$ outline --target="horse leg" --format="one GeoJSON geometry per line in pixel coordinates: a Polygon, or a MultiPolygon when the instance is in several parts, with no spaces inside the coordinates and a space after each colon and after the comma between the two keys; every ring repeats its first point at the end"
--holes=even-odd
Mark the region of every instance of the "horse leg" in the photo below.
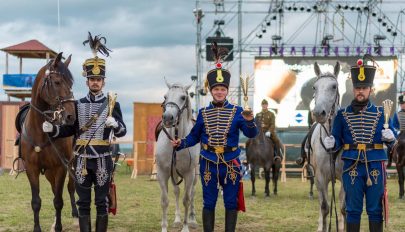
{"type": "Polygon", "coordinates": [[[314,199],[313,194],[314,179],[314,176],[310,177],[310,191],[309,196],[310,200],[313,200],[314,199]]]}
{"type": "Polygon", "coordinates": [[[66,173],[63,167],[59,167],[52,170],[47,170],[45,173],[46,178],[47,178],[51,185],[54,196],[54,200],[53,200],[55,211],[55,220],[51,230],[54,231],[58,232],[62,231],[61,214],[62,209],[64,204],[62,194],[63,196],[63,192],[64,182],[66,177],[66,173]]]}
{"type": "Polygon", "coordinates": [[[402,198],[404,194],[404,178],[403,167],[399,166],[397,163],[396,168],[398,175],[399,192],[399,199],[403,199],[402,198]]]}
{"type": "Polygon", "coordinates": [[[76,204],[75,195],[75,186],[74,179],[70,174],[69,177],[67,187],[69,194],[71,207],[72,209],[72,216],[74,219],[74,225],[78,226],[78,212],[76,204]]]}
{"type": "Polygon", "coordinates": [[[269,189],[270,175],[270,169],[266,168],[264,169],[265,177],[265,193],[266,197],[269,197],[269,191],[270,193],[269,189]]]}
{"type": "Polygon", "coordinates": [[[318,196],[320,207],[319,211],[318,228],[318,232],[326,232],[327,230],[327,218],[329,211],[329,207],[327,199],[328,199],[328,187],[327,182],[326,184],[324,180],[320,180],[320,176],[317,177],[317,182],[318,196]]]}
{"type": "Polygon", "coordinates": [[[278,165],[276,164],[274,164],[272,169],[272,173],[273,177],[272,175],[273,187],[273,191],[274,195],[277,195],[278,189],[278,185],[277,187],[279,175],[280,169],[278,165]]]}
{"type": "Polygon", "coordinates": [[[183,204],[185,211],[184,210],[184,215],[183,226],[181,232],[188,232],[189,230],[188,226],[189,212],[190,207],[191,197],[194,181],[194,170],[190,170],[188,174],[184,176],[185,187],[185,191],[183,199],[183,204]]]}
{"type": "Polygon", "coordinates": [[[175,219],[173,225],[175,227],[181,226],[181,213],[179,203],[180,189],[179,185],[175,185],[174,183],[173,187],[174,187],[175,201],[176,201],[175,203],[176,207],[175,212],[175,219]]]}
{"type": "Polygon", "coordinates": [[[340,211],[339,216],[339,232],[344,232],[345,230],[345,226],[346,210],[345,195],[344,186],[343,188],[343,183],[341,183],[341,186],[339,194],[340,211]]]}
{"type": "Polygon", "coordinates": [[[169,176],[164,174],[164,170],[160,170],[159,166],[158,165],[157,174],[157,179],[158,179],[161,190],[161,197],[162,217],[161,225],[162,229],[161,232],[167,232],[167,225],[168,227],[167,218],[167,211],[169,203],[168,192],[168,182],[169,176]]]}
{"type": "Polygon", "coordinates": [[[40,188],[39,183],[39,170],[35,169],[34,171],[32,167],[29,167],[32,165],[27,165],[27,170],[26,168],[28,178],[30,183],[31,191],[32,195],[31,206],[34,213],[34,232],[40,232],[41,230],[40,224],[39,221],[39,212],[41,208],[41,199],[39,195],[40,188]]]}
{"type": "MultiPolygon", "coordinates": [[[[189,225],[193,228],[197,228],[198,226],[198,224],[196,220],[196,216],[194,204],[195,188],[195,186],[198,180],[196,176],[196,171],[193,171],[194,175],[193,184],[191,188],[190,205],[189,221],[189,225]]],[[[195,170],[197,170],[196,168],[195,170]]]]}
{"type": "Polygon", "coordinates": [[[255,196],[256,195],[255,182],[255,166],[253,165],[251,165],[251,174],[252,190],[252,196],[255,196]]]}

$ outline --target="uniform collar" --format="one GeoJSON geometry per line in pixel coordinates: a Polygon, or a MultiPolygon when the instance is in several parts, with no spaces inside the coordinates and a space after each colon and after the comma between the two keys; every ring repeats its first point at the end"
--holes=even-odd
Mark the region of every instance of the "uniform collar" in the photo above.
{"type": "Polygon", "coordinates": [[[216,102],[212,101],[210,102],[210,106],[212,106],[214,108],[219,107],[217,108],[222,108],[227,106],[229,103],[226,99],[224,102],[216,102]]]}
{"type": "Polygon", "coordinates": [[[95,102],[99,101],[105,97],[103,92],[100,93],[96,95],[94,95],[90,92],[89,92],[86,97],[86,99],[90,102],[95,102]]]}

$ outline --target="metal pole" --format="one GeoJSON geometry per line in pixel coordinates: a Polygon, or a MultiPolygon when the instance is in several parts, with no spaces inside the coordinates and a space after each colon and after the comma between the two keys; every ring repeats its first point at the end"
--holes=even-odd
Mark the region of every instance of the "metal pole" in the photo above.
{"type": "Polygon", "coordinates": [[[239,75],[238,79],[237,77],[239,83],[238,90],[238,105],[241,105],[241,81],[239,77],[243,74],[242,73],[242,14],[241,10],[242,6],[242,0],[238,0],[238,44],[239,62],[239,75]]]}
{"type": "Polygon", "coordinates": [[[6,74],[10,73],[9,72],[9,62],[7,61],[9,61],[8,57],[8,53],[6,53],[6,74]]]}
{"type": "Polygon", "coordinates": [[[195,105],[195,112],[197,113],[200,107],[201,100],[201,96],[199,90],[200,90],[202,85],[201,64],[201,37],[202,23],[202,19],[204,16],[202,9],[199,8],[199,1],[197,0],[196,3],[196,8],[194,9],[194,13],[197,25],[197,30],[196,34],[197,38],[196,47],[196,69],[197,81],[195,89],[196,104],[195,105]]]}

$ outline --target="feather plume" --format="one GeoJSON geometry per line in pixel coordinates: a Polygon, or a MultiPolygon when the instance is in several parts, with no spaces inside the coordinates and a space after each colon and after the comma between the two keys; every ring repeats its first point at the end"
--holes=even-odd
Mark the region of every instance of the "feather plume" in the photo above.
{"type": "Polygon", "coordinates": [[[97,52],[99,52],[103,55],[107,57],[109,56],[109,52],[113,52],[105,46],[106,42],[106,38],[99,35],[97,35],[93,37],[89,31],[88,34],[88,39],[83,42],[84,47],[87,43],[88,43],[92,51],[94,56],[97,56],[97,52]]]}
{"type": "Polygon", "coordinates": [[[214,43],[211,43],[211,49],[213,53],[214,59],[216,63],[222,62],[224,57],[225,58],[228,55],[229,51],[227,48],[223,47],[218,47],[217,43],[216,42],[212,42],[214,43]]]}

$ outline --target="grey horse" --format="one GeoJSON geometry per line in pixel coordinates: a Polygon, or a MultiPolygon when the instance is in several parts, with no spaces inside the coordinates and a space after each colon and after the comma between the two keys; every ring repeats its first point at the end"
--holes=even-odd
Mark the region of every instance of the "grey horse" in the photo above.
{"type": "Polygon", "coordinates": [[[157,178],[160,184],[161,192],[162,222],[161,221],[162,232],[167,232],[167,211],[169,203],[168,194],[168,182],[171,177],[172,179],[174,190],[176,201],[176,206],[174,226],[182,225],[182,232],[189,232],[189,223],[192,228],[197,226],[194,205],[194,201],[195,185],[197,181],[195,177],[200,147],[199,145],[176,152],[174,160],[172,158],[174,154],[169,137],[175,138],[175,127],[178,131],[178,138],[182,138],[188,135],[193,126],[192,112],[189,97],[187,92],[191,85],[187,86],[183,86],[179,84],[169,84],[166,80],[166,84],[169,89],[165,96],[165,101],[163,105],[164,110],[162,118],[167,135],[164,131],[159,132],[156,150],[157,178]],[[184,218],[183,223],[181,223],[179,200],[180,189],[178,183],[179,178],[183,178],[185,187],[183,200],[184,210],[184,218]]]}
{"type": "MultiPolygon", "coordinates": [[[[334,68],[334,73],[321,73],[320,69],[317,63],[315,63],[314,67],[317,78],[314,84],[314,94],[315,106],[313,112],[317,123],[314,126],[312,134],[309,138],[311,138],[311,141],[307,141],[307,146],[310,147],[313,153],[310,157],[310,162],[314,169],[315,178],[315,182],[318,192],[319,207],[318,231],[323,232],[327,231],[327,217],[329,213],[328,194],[328,187],[333,178],[332,167],[332,154],[327,152],[323,145],[324,138],[330,134],[333,121],[339,108],[339,94],[337,78],[340,71],[340,64],[337,62],[334,68]]],[[[340,209],[338,218],[339,222],[338,226],[340,231],[344,231],[345,209],[345,193],[342,184],[341,186],[339,194],[340,209]]],[[[336,158],[335,163],[335,178],[341,182],[342,179],[343,163],[340,152],[336,158]]]]}
{"type": "Polygon", "coordinates": [[[277,195],[277,183],[281,165],[281,160],[279,159],[274,160],[274,145],[271,139],[267,138],[261,128],[258,135],[254,138],[248,140],[246,144],[246,153],[247,161],[251,168],[252,195],[254,197],[256,193],[255,182],[255,171],[257,167],[263,167],[265,175],[265,192],[267,198],[270,194],[269,188],[270,176],[270,171],[272,171],[273,191],[274,195],[277,195]]]}

